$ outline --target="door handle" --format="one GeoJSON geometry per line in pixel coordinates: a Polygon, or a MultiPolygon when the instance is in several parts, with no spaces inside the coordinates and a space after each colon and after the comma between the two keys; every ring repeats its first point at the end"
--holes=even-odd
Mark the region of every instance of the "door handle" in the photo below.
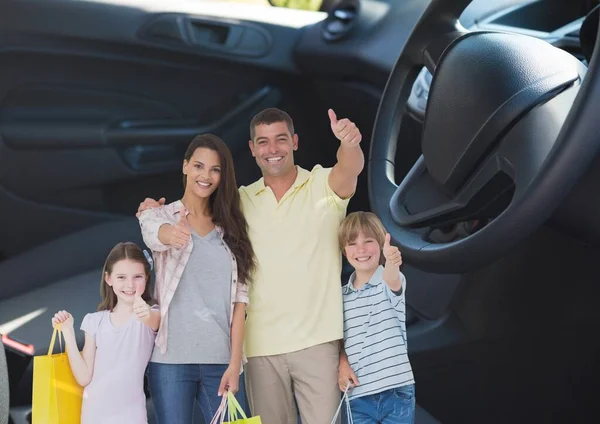
{"type": "Polygon", "coordinates": [[[206,53],[210,52],[249,57],[263,57],[271,51],[273,41],[270,32],[259,25],[247,22],[242,22],[216,18],[209,18],[172,14],[162,14],[148,22],[141,31],[141,36],[150,41],[186,49],[199,53],[206,53]]]}
{"type": "Polygon", "coordinates": [[[239,42],[243,32],[244,28],[238,25],[225,22],[208,21],[197,19],[189,19],[189,32],[191,44],[208,48],[229,50],[234,48],[239,42]]]}

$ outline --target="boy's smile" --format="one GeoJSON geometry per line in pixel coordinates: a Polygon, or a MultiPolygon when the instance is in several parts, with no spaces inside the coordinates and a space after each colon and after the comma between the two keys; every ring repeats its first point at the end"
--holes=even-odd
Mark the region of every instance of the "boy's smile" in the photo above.
{"type": "Polygon", "coordinates": [[[354,267],[357,272],[373,272],[378,268],[381,253],[381,249],[377,241],[372,237],[367,237],[361,230],[355,239],[347,243],[345,247],[345,254],[350,264],[354,267]]]}

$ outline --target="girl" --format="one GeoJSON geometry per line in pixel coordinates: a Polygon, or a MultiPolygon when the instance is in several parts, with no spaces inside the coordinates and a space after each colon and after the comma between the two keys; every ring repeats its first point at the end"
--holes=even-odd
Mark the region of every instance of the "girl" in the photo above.
{"type": "Polygon", "coordinates": [[[254,253],[248,237],[247,223],[241,212],[231,153],[223,141],[213,135],[208,134],[195,137],[185,153],[182,170],[183,174],[184,194],[182,199],[170,204],[145,210],[139,216],[144,241],[153,251],[156,268],[155,294],[161,309],[162,321],[149,367],[149,383],[158,423],[192,423],[196,401],[206,422],[210,422],[219,406],[224,391],[241,392],[237,397],[244,406],[245,400],[241,375],[244,358],[242,353],[245,325],[245,309],[248,302],[247,285],[255,266],[254,253]]]}
{"type": "Polygon", "coordinates": [[[414,379],[407,351],[406,312],[405,294],[406,288],[406,279],[399,269],[402,259],[398,248],[391,245],[390,238],[377,216],[370,212],[355,212],[348,215],[341,225],[339,232],[339,243],[344,255],[355,270],[348,282],[342,289],[344,314],[344,345],[340,352],[339,375],[338,383],[341,391],[345,391],[349,384],[352,389],[348,394],[352,418],[357,422],[379,424],[414,424],[415,398],[414,379]]]}
{"type": "Polygon", "coordinates": [[[149,284],[150,266],[142,251],[135,243],[118,243],[108,255],[103,269],[100,291],[102,300],[98,307],[98,312],[87,314],[82,321],[81,328],[85,334],[85,342],[82,352],[79,352],[74,331],[74,320],[70,313],[64,310],[56,313],[52,320],[53,326],[61,324],[71,369],[77,382],[84,387],[81,424],[103,423],[120,424],[147,424],[146,400],[143,387],[145,370],[149,360],[160,320],[160,313],[148,305],[151,297],[149,284]]]}

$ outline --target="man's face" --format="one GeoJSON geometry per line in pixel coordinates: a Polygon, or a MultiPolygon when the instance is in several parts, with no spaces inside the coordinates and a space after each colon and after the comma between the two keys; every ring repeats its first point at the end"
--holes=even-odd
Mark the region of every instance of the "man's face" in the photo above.
{"type": "Polygon", "coordinates": [[[294,169],[294,160],[293,153],[298,147],[298,138],[296,134],[290,134],[289,128],[285,122],[276,122],[271,124],[260,124],[255,127],[255,135],[254,140],[249,141],[250,150],[264,176],[275,177],[286,175],[294,169]]]}

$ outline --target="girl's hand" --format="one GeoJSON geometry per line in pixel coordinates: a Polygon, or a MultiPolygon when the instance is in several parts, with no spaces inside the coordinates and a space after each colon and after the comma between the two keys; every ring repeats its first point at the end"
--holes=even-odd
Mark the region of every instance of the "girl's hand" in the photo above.
{"type": "Polygon", "coordinates": [[[343,392],[345,392],[349,382],[350,384],[349,389],[360,384],[356,375],[347,361],[340,361],[338,369],[338,381],[339,389],[343,392]]]}
{"type": "Polygon", "coordinates": [[[136,285],[136,293],[134,299],[133,306],[133,310],[135,314],[137,320],[144,322],[149,318],[150,314],[151,307],[143,300],[142,295],[145,289],[145,282],[137,282],[136,285]]]}
{"type": "Polygon", "coordinates": [[[66,331],[73,331],[74,320],[72,316],[69,312],[63,310],[57,312],[52,319],[52,325],[54,328],[57,324],[61,324],[61,328],[63,332],[66,331]]]}
{"type": "Polygon", "coordinates": [[[229,391],[234,394],[239,390],[240,369],[235,367],[229,366],[225,372],[222,378],[219,388],[218,395],[221,396],[226,392],[224,391],[229,391]]]}

